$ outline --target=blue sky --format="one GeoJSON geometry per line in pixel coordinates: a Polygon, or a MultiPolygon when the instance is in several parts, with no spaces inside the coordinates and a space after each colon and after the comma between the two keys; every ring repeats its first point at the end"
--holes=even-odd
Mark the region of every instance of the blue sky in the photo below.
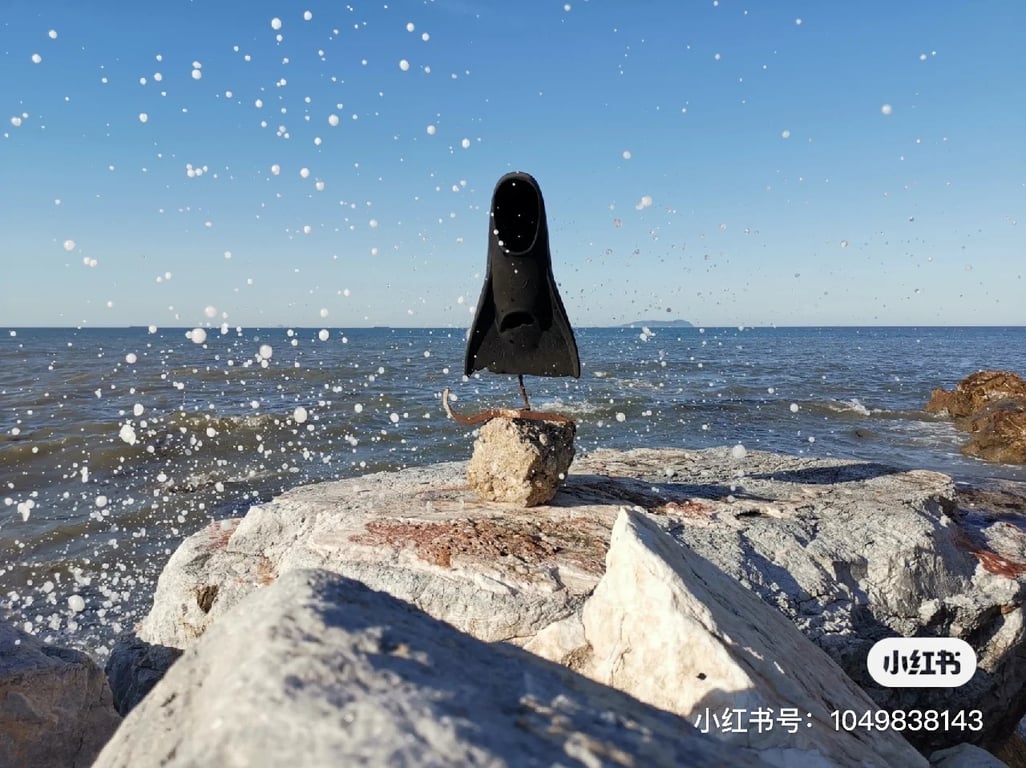
{"type": "Polygon", "coordinates": [[[985,2],[537,2],[280,2],[11,0],[0,23],[0,139],[3,276],[0,280],[0,325],[113,325],[468,326],[482,284],[491,191],[503,172],[522,169],[536,175],[546,199],[556,275],[572,323],[581,326],[680,317],[702,325],[1026,324],[1023,272],[1026,220],[1026,107],[1020,79],[1026,70],[1026,5],[1017,0],[985,2]]]}

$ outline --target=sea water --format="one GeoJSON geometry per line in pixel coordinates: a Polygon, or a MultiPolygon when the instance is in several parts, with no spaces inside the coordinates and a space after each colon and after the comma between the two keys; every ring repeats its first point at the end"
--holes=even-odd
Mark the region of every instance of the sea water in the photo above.
{"type": "MultiPolygon", "coordinates": [[[[448,386],[461,413],[522,405],[515,377],[482,373],[464,377],[465,329],[210,328],[18,329],[0,331],[0,608],[13,623],[52,642],[84,648],[102,660],[116,635],[145,615],[159,571],[182,539],[212,520],[235,516],[295,485],[470,457],[474,434],[445,417],[440,394],[448,386]]],[[[639,327],[577,330],[583,374],[580,379],[526,378],[532,408],[568,414],[578,421],[578,452],[602,448],[738,446],[815,457],[865,460],[945,472],[964,483],[1025,482],[1026,468],[972,460],[959,453],[965,438],[948,420],[922,412],[933,387],[948,388],[980,368],[1026,372],[1026,328],[650,328],[639,327]]]]}

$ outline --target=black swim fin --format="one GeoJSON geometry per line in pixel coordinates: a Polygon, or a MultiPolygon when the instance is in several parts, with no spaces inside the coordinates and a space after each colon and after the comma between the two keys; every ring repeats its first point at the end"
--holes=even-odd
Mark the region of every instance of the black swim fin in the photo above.
{"type": "Polygon", "coordinates": [[[544,203],[538,183],[528,173],[517,172],[503,175],[495,187],[490,213],[487,268],[485,282],[468,339],[465,361],[465,375],[484,369],[497,373],[580,377],[580,363],[574,335],[558,292],[552,270],[544,203]]]}

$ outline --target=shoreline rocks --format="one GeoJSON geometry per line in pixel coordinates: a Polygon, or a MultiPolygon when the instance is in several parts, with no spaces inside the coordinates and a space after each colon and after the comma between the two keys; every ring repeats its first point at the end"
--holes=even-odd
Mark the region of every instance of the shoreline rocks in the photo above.
{"type": "Polygon", "coordinates": [[[283,574],[273,585],[250,594],[196,641],[127,720],[96,761],[95,768],[139,768],[143,766],[246,765],[255,768],[282,766],[401,765],[415,766],[624,765],[758,768],[767,764],[745,750],[718,743],[678,718],[509,645],[482,642],[385,593],[328,571],[297,569],[283,574]]]}
{"type": "Polygon", "coordinates": [[[951,392],[935,388],[925,408],[928,413],[945,414],[951,417],[958,428],[970,434],[970,441],[961,449],[964,454],[996,462],[1015,464],[1026,464],[1026,380],[1014,373],[1002,371],[979,371],[962,379],[951,392]]]}
{"type": "Polygon", "coordinates": [[[60,766],[68,768],[87,768],[122,721],[113,706],[112,694],[103,672],[88,655],[75,650],[50,646],[4,621],[0,621],[0,766],[60,766]]]}
{"type": "MultiPolygon", "coordinates": [[[[821,658],[810,667],[822,671],[834,664],[867,690],[877,706],[911,708],[980,708],[987,728],[981,733],[907,734],[924,753],[970,740],[991,748],[1012,732],[1026,704],[1021,695],[1026,674],[1021,597],[1026,569],[1022,532],[1013,526],[986,523],[986,509],[961,510],[951,478],[932,472],[904,472],[876,464],[715,449],[700,451],[663,450],[601,451],[577,459],[574,471],[550,504],[527,509],[480,501],[464,481],[465,463],[443,464],[293,489],[267,504],[254,506],[243,519],[217,522],[183,542],[158,582],[153,609],[139,627],[137,649],[150,644],[187,650],[239,602],[296,569],[323,568],[394,596],[478,639],[522,645],[581,672],[589,668],[588,655],[604,641],[583,631],[588,604],[604,576],[611,532],[624,509],[646,530],[654,526],[671,546],[709,563],[725,591],[740,584],[793,623],[821,658]],[[865,673],[865,656],[875,639],[898,635],[959,636],[975,647],[981,667],[972,681],[961,689],[879,689],[865,673]]],[[[851,749],[831,740],[820,722],[806,750],[829,749],[847,765],[851,749]]],[[[747,745],[772,764],[784,764],[780,744],[767,740],[747,745]]],[[[748,631],[734,641],[772,659],[774,650],[748,631]]],[[[666,685],[684,687],[689,681],[668,679],[666,685]]]]}
{"type": "MultiPolygon", "coordinates": [[[[808,766],[927,766],[927,761],[897,732],[845,731],[834,726],[835,711],[873,712],[878,706],[783,615],[689,548],[674,541],[651,516],[636,510],[622,510],[612,532],[605,574],[575,620],[581,623],[580,644],[575,649],[557,648],[557,657],[570,653],[575,659],[574,668],[589,677],[693,722],[707,720],[728,711],[744,712],[733,730],[716,734],[722,741],[754,749],[769,762],[808,766]],[[795,712],[790,727],[781,713],[795,712]]],[[[526,647],[546,657],[545,640],[538,638],[526,647]]]]}

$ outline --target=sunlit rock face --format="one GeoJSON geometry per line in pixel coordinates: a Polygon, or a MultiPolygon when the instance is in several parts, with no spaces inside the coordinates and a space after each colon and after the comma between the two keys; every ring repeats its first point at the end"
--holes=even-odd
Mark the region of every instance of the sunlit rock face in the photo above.
{"type": "Polygon", "coordinates": [[[1011,398],[1026,398],[1026,380],[1014,373],[1005,371],[979,371],[962,379],[951,392],[937,388],[931,393],[931,397],[925,408],[930,413],[946,413],[954,419],[965,418],[979,412],[984,406],[1000,400],[1011,398]]]}
{"type": "Polygon", "coordinates": [[[1026,463],[1026,380],[1014,373],[1002,371],[981,371],[965,377],[952,391],[934,390],[925,408],[926,412],[947,414],[954,419],[956,426],[970,433],[970,440],[962,449],[964,454],[992,461],[1015,464],[1026,463]]]}
{"type": "MultiPolygon", "coordinates": [[[[927,766],[927,761],[897,732],[846,731],[833,725],[834,711],[874,711],[877,705],[823,652],[778,611],[686,546],[680,546],[651,516],[639,511],[623,510],[613,528],[604,575],[579,615],[570,620],[582,626],[576,649],[559,648],[556,658],[570,656],[576,669],[602,683],[630,693],[641,700],[700,723],[726,742],[755,749],[771,763],[807,766],[927,766]],[[777,722],[749,727],[747,713],[772,712],[771,722],[791,708],[802,714],[793,728],[777,722]],[[746,712],[734,729],[721,729],[709,721],[733,710],[746,712]]],[[[526,647],[543,653],[552,649],[544,637],[526,647]]]]}
{"type": "Polygon", "coordinates": [[[523,419],[493,418],[482,427],[474,445],[474,451],[467,470],[468,483],[483,500],[508,503],[526,507],[547,503],[554,497],[559,486],[565,479],[574,455],[575,424],[571,421],[548,421],[523,419]]]}
{"type": "Polygon", "coordinates": [[[766,764],[746,750],[718,742],[674,716],[509,645],[485,643],[423,613],[407,603],[330,572],[300,569],[285,574],[273,585],[248,596],[192,646],[129,717],[94,765],[98,768],[139,768],[146,766],[246,765],[255,768],[289,765],[451,765],[508,766],[531,765],[623,765],[757,768],[766,764]]]}
{"type": "MultiPolygon", "coordinates": [[[[440,464],[296,488],[234,520],[214,523],[184,541],[161,576],[150,612],[138,628],[139,639],[152,645],[187,649],[245,596],[297,568],[322,567],[386,592],[484,641],[515,641],[571,667],[580,662],[582,610],[606,571],[611,531],[623,507],[651,520],[678,546],[686,546],[783,615],[884,708],[981,709],[985,728],[973,736],[985,745],[1008,736],[1021,715],[1026,635],[1019,598],[1026,578],[1021,562],[1022,537],[1005,525],[979,524],[991,502],[982,496],[966,509],[949,476],[927,471],[902,471],[878,463],[807,459],[732,447],[697,451],[668,450],[598,451],[576,458],[573,471],[549,503],[529,508],[483,501],[466,485],[466,462],[440,464]],[[979,659],[979,672],[968,685],[953,689],[880,689],[867,674],[866,657],[876,639],[895,636],[958,637],[971,644],[979,659]]],[[[942,748],[964,740],[962,733],[908,734],[920,749],[942,748]]]]}
{"type": "Polygon", "coordinates": [[[111,691],[102,670],[83,652],[50,646],[4,622],[0,622],[0,766],[88,766],[119,724],[120,718],[114,710],[111,691]]]}

